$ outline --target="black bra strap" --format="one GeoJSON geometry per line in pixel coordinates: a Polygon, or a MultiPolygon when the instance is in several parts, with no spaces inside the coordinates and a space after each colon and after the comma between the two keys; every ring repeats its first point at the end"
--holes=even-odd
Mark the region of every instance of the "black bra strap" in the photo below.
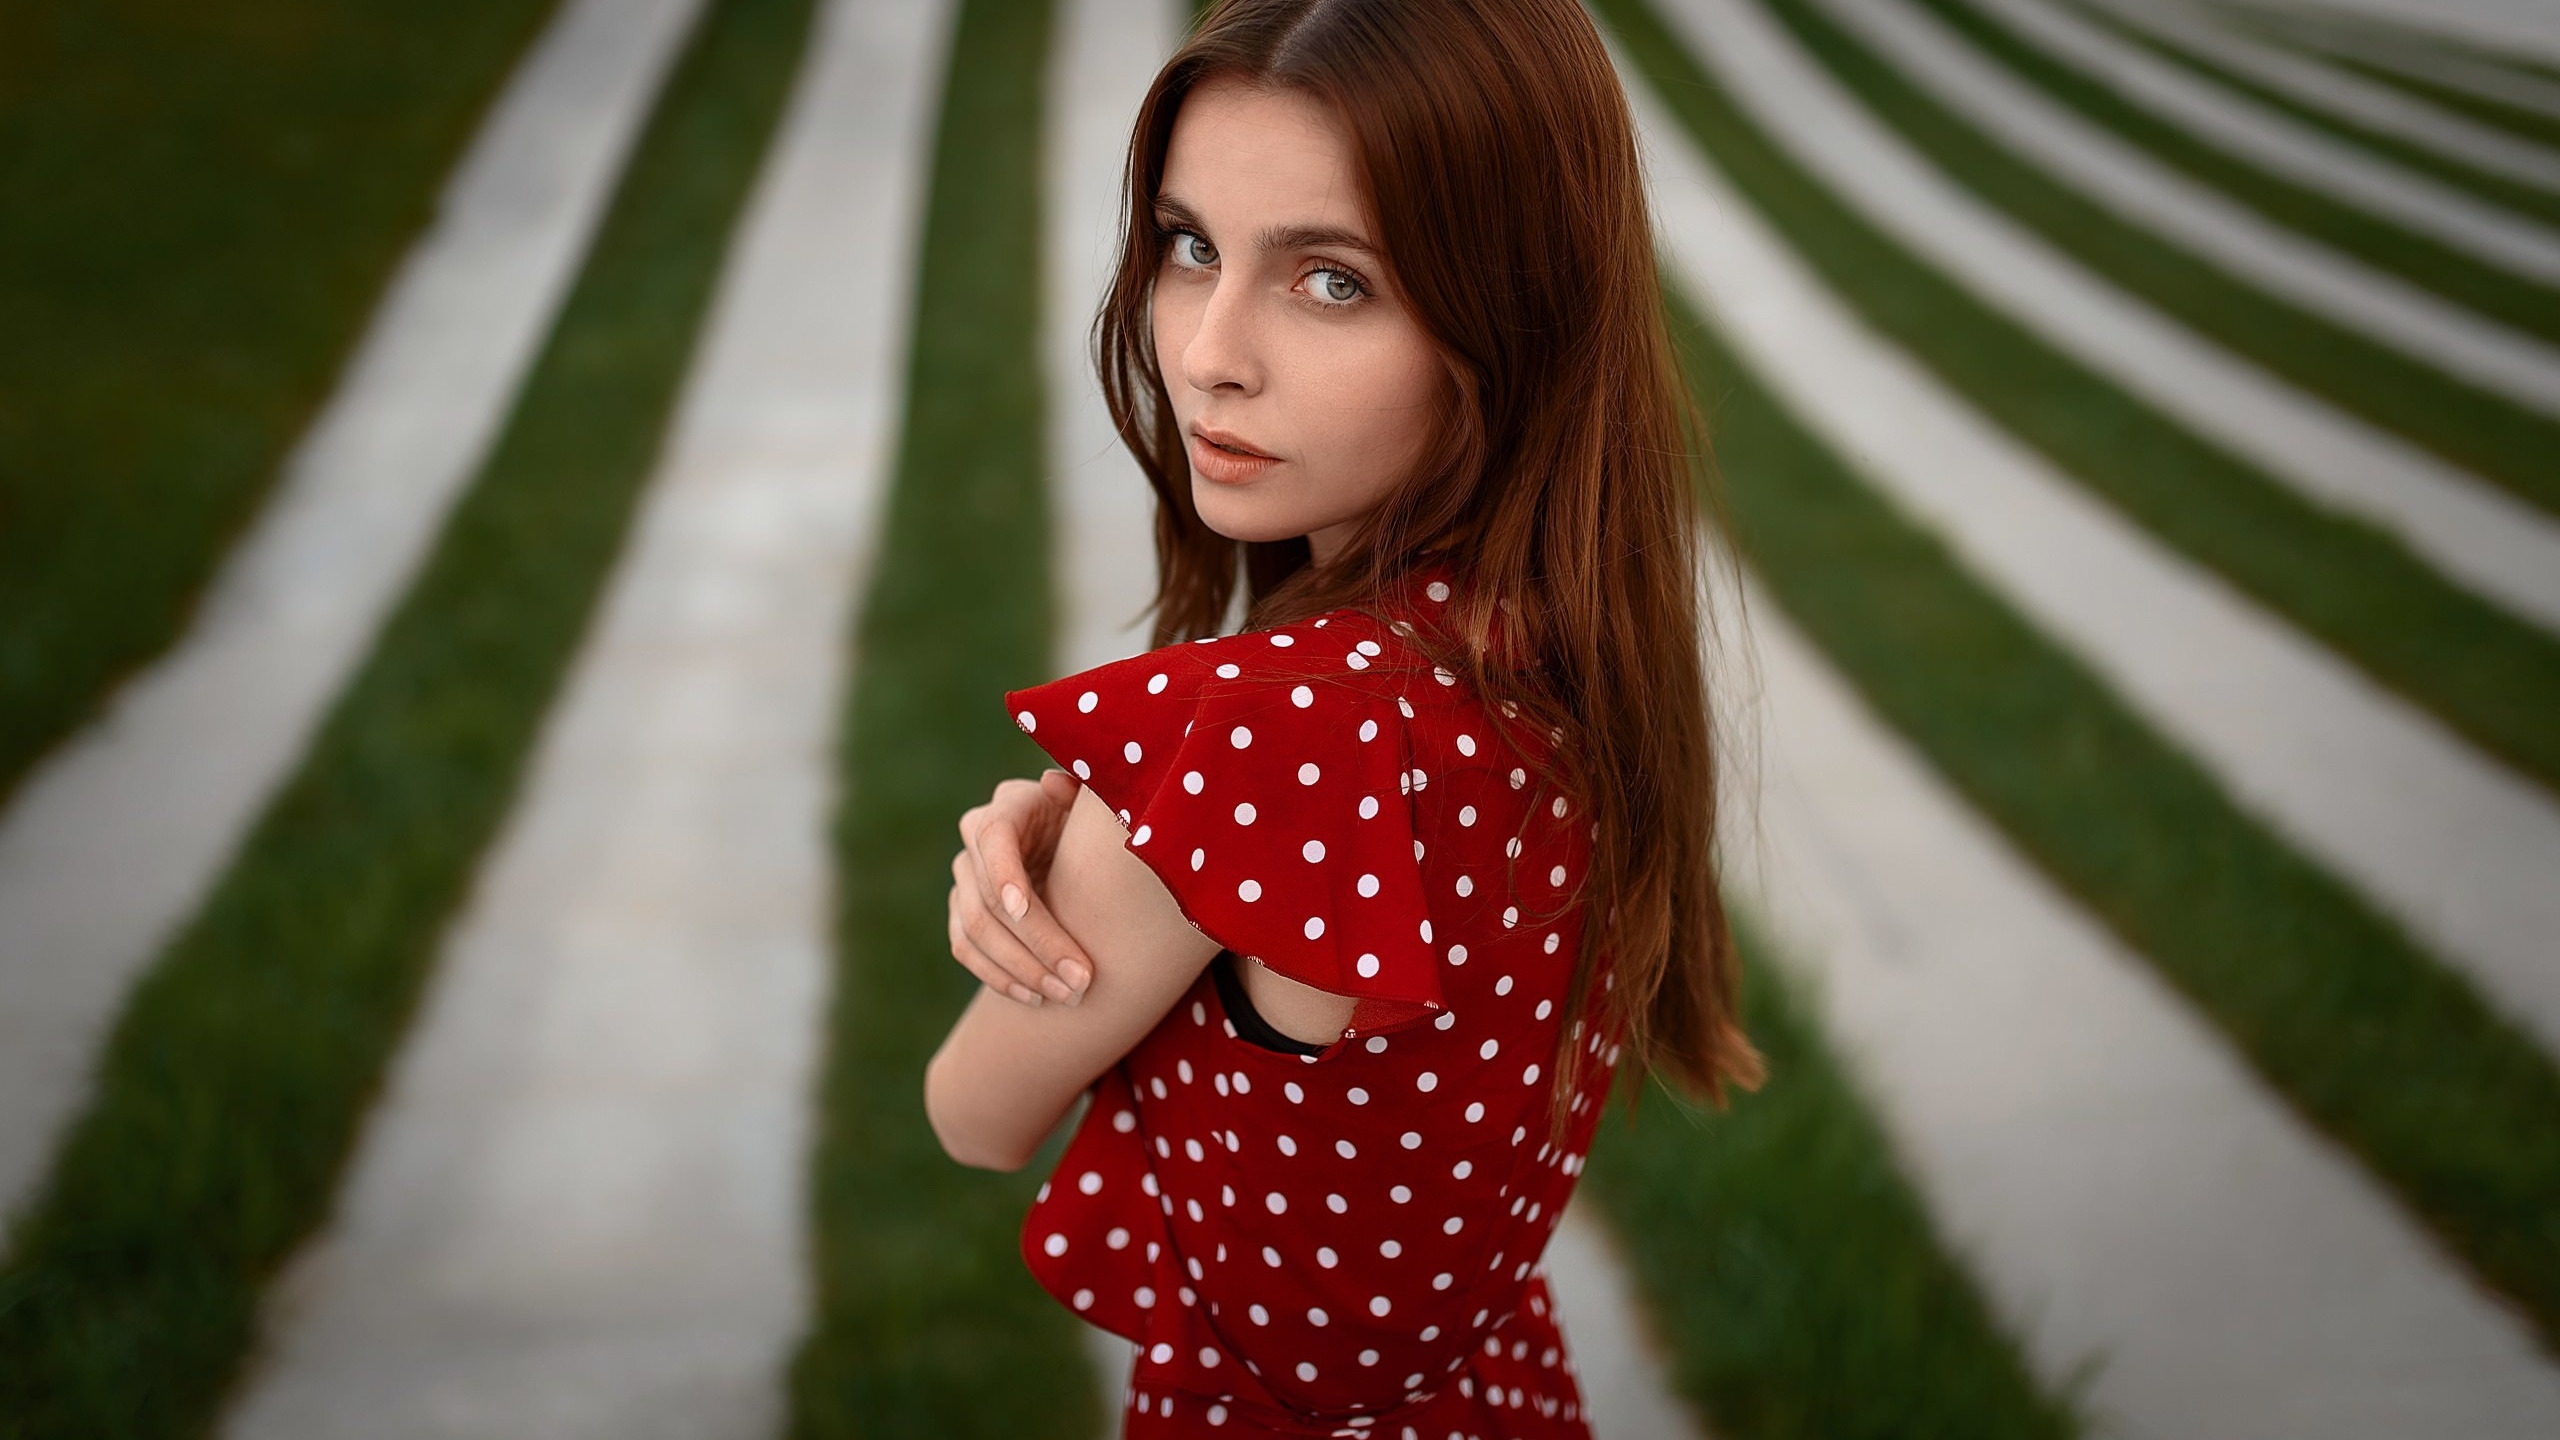
{"type": "Polygon", "coordinates": [[[1296,1039],[1275,1029],[1254,1008],[1240,978],[1233,970],[1238,959],[1231,950],[1221,950],[1212,962],[1212,971],[1223,1006],[1239,1037],[1262,1048],[1296,1055],[1322,1055],[1331,1046],[1296,1039]]]}

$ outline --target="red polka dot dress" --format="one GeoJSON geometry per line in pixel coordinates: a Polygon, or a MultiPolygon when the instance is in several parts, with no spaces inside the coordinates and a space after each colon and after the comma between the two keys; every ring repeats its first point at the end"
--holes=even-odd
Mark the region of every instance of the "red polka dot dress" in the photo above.
{"type": "Polygon", "coordinates": [[[1257,1044],[1234,1024],[1210,972],[1092,1090],[1092,1102],[1025,1220],[1021,1251],[1040,1284],[1081,1316],[1138,1344],[1122,1425],[1131,1440],[1173,1436],[1588,1437],[1580,1396],[1538,1261],[1580,1172],[1623,1037],[1560,1021],[1584,914],[1573,892],[1589,856],[1589,823],[1499,732],[1471,689],[1405,642],[1416,626],[1435,626],[1456,576],[1437,561],[1400,585],[1385,621],[1347,608],[1274,629],[1177,644],[1006,695],[1017,725],[1110,805],[1194,926],[1232,952],[1358,1003],[1343,1036],[1311,1056],[1257,1044]],[[1544,1140],[1559,1039],[1591,1052],[1562,1150],[1544,1140]]]}

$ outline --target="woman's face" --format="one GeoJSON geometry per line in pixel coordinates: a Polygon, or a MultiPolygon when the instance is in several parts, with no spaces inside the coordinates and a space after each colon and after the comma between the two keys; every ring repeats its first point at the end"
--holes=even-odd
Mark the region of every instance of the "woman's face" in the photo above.
{"type": "Polygon", "coordinates": [[[1317,563],[1329,561],[1358,521],[1415,470],[1447,391],[1446,374],[1417,322],[1392,287],[1363,212],[1352,151],[1330,112],[1296,93],[1258,91],[1226,78],[1187,94],[1176,117],[1154,218],[1169,237],[1151,301],[1153,342],[1189,457],[1195,506],[1210,528],[1234,540],[1267,541],[1307,535],[1317,563]],[[1269,458],[1249,458],[1220,450],[1203,431],[1269,458]]]}

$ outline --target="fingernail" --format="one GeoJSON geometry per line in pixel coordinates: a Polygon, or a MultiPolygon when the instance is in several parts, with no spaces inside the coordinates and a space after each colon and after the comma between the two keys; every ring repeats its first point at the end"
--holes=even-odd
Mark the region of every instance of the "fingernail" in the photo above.
{"type": "Polygon", "coordinates": [[[1085,988],[1089,979],[1089,973],[1084,965],[1072,959],[1060,961],[1058,969],[1060,975],[1064,977],[1067,983],[1079,991],[1085,988]]]}
{"type": "Polygon", "coordinates": [[[1013,918],[1020,919],[1025,913],[1028,906],[1019,888],[1008,883],[1003,890],[1003,901],[1008,912],[1013,918]]]}
{"type": "Polygon", "coordinates": [[[1052,998],[1064,1003],[1071,999],[1071,993],[1066,983],[1054,975],[1044,979],[1042,988],[1052,998]]]}

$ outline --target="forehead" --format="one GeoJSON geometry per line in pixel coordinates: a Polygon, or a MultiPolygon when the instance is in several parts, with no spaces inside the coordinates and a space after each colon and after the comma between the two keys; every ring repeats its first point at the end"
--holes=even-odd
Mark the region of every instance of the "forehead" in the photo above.
{"type": "Polygon", "coordinates": [[[1228,77],[1196,87],[1181,103],[1170,139],[1162,190],[1185,197],[1211,221],[1258,222],[1280,220],[1358,227],[1362,210],[1355,163],[1347,135],[1329,109],[1297,91],[1257,89],[1228,77]]]}

